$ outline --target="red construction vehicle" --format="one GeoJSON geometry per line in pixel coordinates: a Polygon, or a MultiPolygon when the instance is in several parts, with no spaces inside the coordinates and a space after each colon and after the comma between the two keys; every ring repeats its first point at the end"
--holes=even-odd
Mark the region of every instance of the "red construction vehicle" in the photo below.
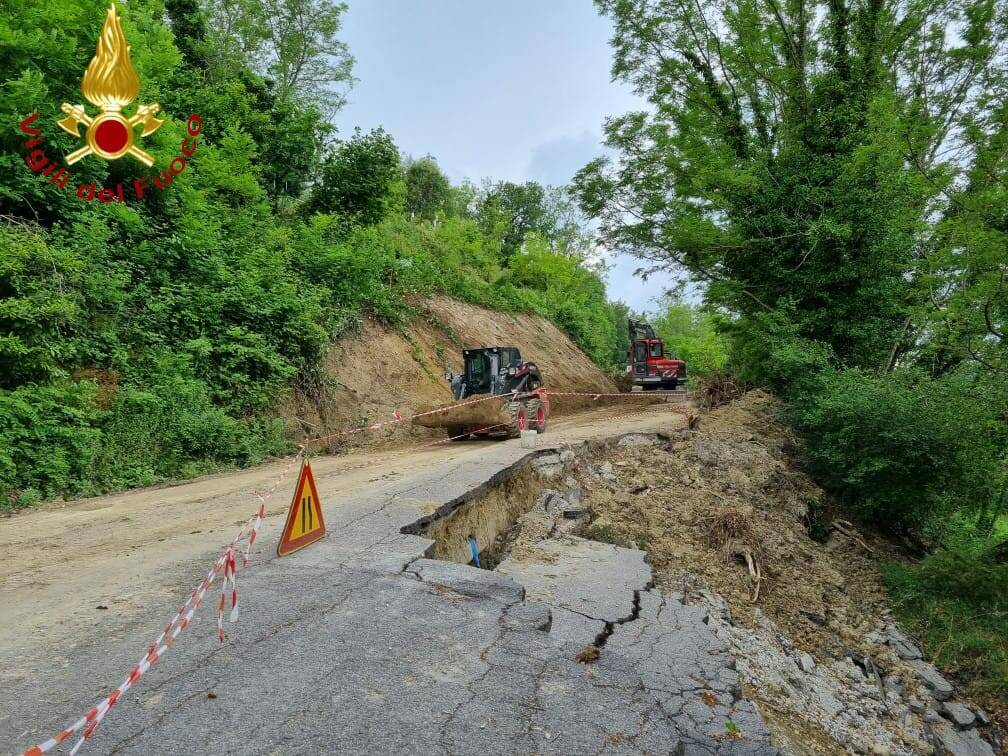
{"type": "Polygon", "coordinates": [[[544,432],[550,407],[539,368],[533,362],[523,361],[519,350],[514,347],[487,347],[463,350],[464,371],[458,374],[444,373],[450,384],[456,403],[425,412],[414,418],[413,424],[424,427],[445,428],[449,437],[459,441],[469,437],[502,436],[512,438],[519,437],[522,430],[534,430],[540,433],[544,432]],[[500,396],[501,400],[472,401],[478,395],[500,396]]]}
{"type": "Polygon", "coordinates": [[[630,342],[627,361],[627,371],[635,389],[652,390],[674,390],[681,387],[685,388],[687,380],[686,362],[665,355],[663,340],[657,338],[652,326],[646,322],[628,319],[630,342]]]}

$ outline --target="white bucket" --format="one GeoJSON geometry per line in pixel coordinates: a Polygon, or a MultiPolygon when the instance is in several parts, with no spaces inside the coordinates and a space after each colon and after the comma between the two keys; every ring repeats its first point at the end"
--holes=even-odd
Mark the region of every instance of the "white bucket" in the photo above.
{"type": "Polygon", "coordinates": [[[520,440],[522,448],[533,449],[537,447],[538,432],[534,430],[525,430],[521,432],[520,440]]]}

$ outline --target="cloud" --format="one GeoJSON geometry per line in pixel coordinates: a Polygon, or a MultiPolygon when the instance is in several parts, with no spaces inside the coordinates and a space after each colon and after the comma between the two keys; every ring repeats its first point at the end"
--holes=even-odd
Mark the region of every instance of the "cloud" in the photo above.
{"type": "Polygon", "coordinates": [[[570,182],[576,172],[589,162],[603,154],[605,150],[598,135],[586,130],[579,136],[563,136],[541,143],[533,148],[528,166],[525,172],[528,179],[555,186],[561,186],[570,182]]]}

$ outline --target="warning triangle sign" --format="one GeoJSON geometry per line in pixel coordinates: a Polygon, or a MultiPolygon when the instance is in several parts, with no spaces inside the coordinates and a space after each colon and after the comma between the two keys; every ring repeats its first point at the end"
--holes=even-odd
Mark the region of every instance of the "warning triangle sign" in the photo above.
{"type": "Polygon", "coordinates": [[[292,502],[277,550],[278,556],[285,556],[313,543],[326,535],[321,505],[310,464],[306,459],[302,466],[292,502]]]}

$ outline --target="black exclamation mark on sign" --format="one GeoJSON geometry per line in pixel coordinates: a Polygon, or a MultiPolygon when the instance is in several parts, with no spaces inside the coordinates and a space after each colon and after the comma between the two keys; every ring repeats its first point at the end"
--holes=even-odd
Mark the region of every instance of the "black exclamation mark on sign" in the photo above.
{"type": "Polygon", "coordinates": [[[302,517],[302,533],[306,533],[313,529],[313,519],[312,500],[311,495],[306,494],[302,501],[302,509],[301,513],[302,517]],[[307,517],[308,526],[306,529],[305,524],[306,518],[307,517]]]}

